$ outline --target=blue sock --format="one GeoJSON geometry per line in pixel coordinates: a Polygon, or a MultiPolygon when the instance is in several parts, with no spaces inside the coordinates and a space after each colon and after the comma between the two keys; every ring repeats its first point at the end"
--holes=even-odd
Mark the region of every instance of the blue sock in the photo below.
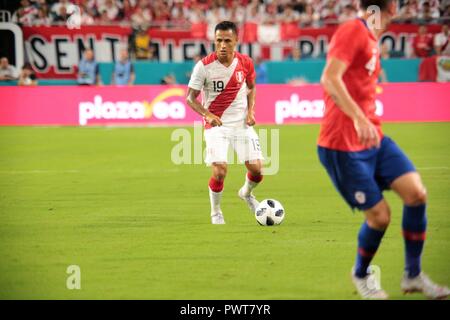
{"type": "Polygon", "coordinates": [[[421,271],[421,256],[425,240],[427,220],[426,215],[426,204],[413,207],[405,205],[403,211],[403,220],[402,222],[403,234],[405,245],[405,270],[410,278],[416,277],[421,271]]]}
{"type": "Polygon", "coordinates": [[[355,268],[355,276],[362,278],[367,275],[367,268],[369,267],[370,263],[378,248],[384,234],[385,230],[380,231],[372,228],[367,224],[366,220],[362,225],[358,235],[358,248],[356,261],[355,268]]]}

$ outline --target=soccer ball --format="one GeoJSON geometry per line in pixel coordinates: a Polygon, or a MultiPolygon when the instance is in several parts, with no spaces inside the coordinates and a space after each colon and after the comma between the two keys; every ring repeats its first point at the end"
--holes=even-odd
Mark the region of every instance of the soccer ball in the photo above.
{"type": "Polygon", "coordinates": [[[279,225],[284,219],[285,215],[285,211],[283,207],[279,201],[272,199],[266,199],[261,201],[258,206],[255,212],[255,216],[257,221],[260,225],[266,226],[279,225]]]}

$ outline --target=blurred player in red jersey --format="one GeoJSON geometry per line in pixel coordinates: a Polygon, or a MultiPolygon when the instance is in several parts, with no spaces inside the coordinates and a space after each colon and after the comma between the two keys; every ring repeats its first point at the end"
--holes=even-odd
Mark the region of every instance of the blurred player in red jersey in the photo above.
{"type": "Polygon", "coordinates": [[[245,164],[248,171],[246,175],[244,184],[237,195],[248,203],[250,210],[254,213],[259,203],[251,192],[262,181],[262,162],[263,158],[259,143],[259,139],[253,127],[255,123],[255,70],[251,58],[235,51],[237,43],[237,27],[233,22],[224,21],[215,26],[215,45],[216,51],[201,60],[195,66],[188,87],[187,102],[190,107],[204,118],[205,129],[204,133],[207,152],[205,162],[212,167],[212,176],[209,182],[209,190],[211,206],[211,223],[216,224],[225,224],[224,217],[220,205],[225,178],[227,173],[227,157],[229,144],[231,145],[238,155],[239,160],[245,164]],[[205,94],[203,104],[196,100],[203,88],[205,94]]]}
{"type": "Polygon", "coordinates": [[[405,246],[405,273],[400,285],[404,292],[422,292],[429,298],[435,299],[446,298],[450,293],[448,288],[435,285],[421,269],[421,257],[426,233],[426,190],[412,163],[393,140],[383,134],[379,117],[375,113],[375,92],[380,69],[378,38],[385,29],[396,12],[397,4],[395,0],[361,0],[361,8],[366,10],[362,18],[349,21],[340,26],[331,40],[326,65],[321,80],[325,93],[325,101],[326,107],[318,141],[318,152],[320,160],[338,191],[352,209],[356,208],[364,212],[365,220],[358,235],[358,245],[356,263],[352,270],[352,279],[361,297],[371,299],[387,299],[387,295],[380,285],[372,283],[370,263],[378,248],[390,220],[390,209],[381,192],[391,189],[395,191],[404,203],[402,227],[405,246]],[[378,10],[373,11],[373,6],[377,6],[378,10]]]}

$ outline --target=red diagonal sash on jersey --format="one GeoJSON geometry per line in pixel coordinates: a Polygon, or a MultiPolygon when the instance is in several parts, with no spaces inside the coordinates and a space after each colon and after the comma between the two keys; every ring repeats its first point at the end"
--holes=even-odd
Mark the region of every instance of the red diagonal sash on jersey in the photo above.
{"type": "Polygon", "coordinates": [[[238,82],[236,74],[239,71],[243,72],[242,68],[238,68],[240,64],[239,60],[231,77],[223,91],[220,93],[210,105],[208,109],[210,112],[219,117],[221,117],[224,112],[231,104],[235,99],[244,82],[238,82]]]}

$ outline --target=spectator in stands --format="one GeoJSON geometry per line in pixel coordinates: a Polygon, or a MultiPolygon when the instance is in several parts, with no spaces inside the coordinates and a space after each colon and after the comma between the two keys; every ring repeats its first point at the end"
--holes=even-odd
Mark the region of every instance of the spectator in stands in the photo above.
{"type": "Polygon", "coordinates": [[[56,23],[64,23],[68,21],[70,15],[69,15],[65,6],[60,6],[57,13],[53,15],[53,22],[56,23]]]}
{"type": "Polygon", "coordinates": [[[433,48],[433,40],[432,36],[427,33],[427,28],[424,24],[419,27],[418,33],[414,39],[413,42],[413,47],[415,56],[420,58],[424,58],[429,56],[430,55],[433,48]]]}
{"type": "Polygon", "coordinates": [[[15,80],[17,79],[17,71],[13,66],[9,64],[9,61],[7,57],[2,57],[0,60],[0,81],[4,81],[15,80]]]}
{"type": "Polygon", "coordinates": [[[155,1],[154,5],[153,6],[153,24],[158,27],[166,27],[170,19],[170,10],[167,3],[164,1],[155,1]]]}
{"type": "Polygon", "coordinates": [[[21,0],[19,9],[13,14],[12,19],[13,22],[27,26],[33,25],[33,21],[37,13],[37,11],[36,7],[31,4],[29,0],[21,0]]]}
{"type": "Polygon", "coordinates": [[[303,12],[300,16],[300,24],[304,27],[319,27],[319,22],[320,16],[317,12],[316,13],[314,8],[311,4],[307,4],[305,7],[305,12],[303,12]]]}
{"type": "Polygon", "coordinates": [[[52,7],[51,8],[51,13],[54,22],[66,22],[69,16],[77,10],[74,4],[73,4],[68,0],[59,0],[59,2],[54,3],[52,7]]]}
{"type": "Polygon", "coordinates": [[[95,21],[92,14],[91,16],[89,13],[89,8],[88,8],[85,6],[80,6],[80,24],[83,25],[94,25],[95,23],[95,21]]]}
{"type": "Polygon", "coordinates": [[[405,22],[411,22],[415,19],[417,18],[417,11],[416,7],[413,3],[412,1],[406,1],[404,6],[399,10],[398,18],[405,22]]]}
{"type": "Polygon", "coordinates": [[[34,25],[43,26],[49,26],[51,25],[51,21],[45,8],[42,7],[38,9],[38,11],[37,16],[34,18],[33,23],[34,25]]]}
{"type": "MultiPolygon", "coordinates": [[[[450,0],[441,0],[440,3],[439,10],[444,13],[445,13],[446,9],[449,8],[450,8],[450,0]]],[[[441,15],[444,16],[444,15],[445,14],[441,15]]]]}
{"type": "Polygon", "coordinates": [[[445,23],[442,27],[441,33],[436,34],[434,38],[434,45],[435,51],[437,55],[445,55],[450,56],[450,37],[449,26],[445,23]]]}
{"type": "Polygon", "coordinates": [[[386,42],[385,42],[381,45],[380,49],[380,53],[381,59],[389,59],[390,57],[390,51],[388,46],[386,42]]]}
{"type": "Polygon", "coordinates": [[[349,20],[355,19],[357,16],[357,11],[355,7],[352,6],[354,5],[348,4],[343,8],[343,10],[341,14],[340,14],[338,19],[339,23],[343,23],[349,20]]]}
{"type": "Polygon", "coordinates": [[[203,10],[199,4],[198,3],[194,3],[193,5],[192,3],[191,10],[189,16],[189,21],[192,23],[199,23],[204,22],[206,18],[203,10]]]}
{"type": "Polygon", "coordinates": [[[94,53],[92,49],[86,49],[84,52],[84,57],[80,62],[78,68],[78,84],[83,85],[100,85],[101,83],[99,71],[99,67],[97,63],[94,58],[94,53]]]}
{"type": "Polygon", "coordinates": [[[268,76],[267,67],[262,58],[261,57],[257,57],[255,60],[256,84],[265,84],[269,82],[268,80],[268,76]]]}
{"type": "Polygon", "coordinates": [[[134,11],[134,7],[131,3],[130,0],[123,0],[122,7],[119,13],[119,18],[120,16],[121,21],[126,21],[126,22],[130,21],[134,11]]]}
{"type": "Polygon", "coordinates": [[[262,23],[266,25],[273,25],[277,23],[278,21],[277,12],[277,8],[275,4],[273,3],[271,3],[266,5],[266,10],[264,14],[262,16],[262,23]]]}
{"type": "Polygon", "coordinates": [[[149,7],[149,6],[148,2],[141,0],[135,10],[131,17],[131,19],[132,25],[134,29],[138,29],[140,28],[147,29],[152,21],[152,13],[149,7]]]}
{"type": "Polygon", "coordinates": [[[337,5],[336,0],[328,0],[325,6],[321,9],[320,14],[321,18],[325,24],[337,24],[338,22],[338,9],[337,5]]]}
{"type": "Polygon", "coordinates": [[[443,11],[442,17],[448,20],[450,17],[450,2],[449,5],[448,3],[443,11]]]}
{"type": "Polygon", "coordinates": [[[115,21],[119,14],[119,8],[115,1],[113,0],[104,0],[103,4],[99,6],[98,10],[103,13],[104,12],[106,11],[106,15],[108,19],[105,21],[113,22],[111,21],[115,21]]]}
{"type": "Polygon", "coordinates": [[[282,14],[280,16],[279,21],[283,23],[293,23],[297,24],[300,20],[300,14],[296,11],[294,11],[293,6],[292,7],[289,3],[288,5],[286,5],[284,10],[282,14]]]}
{"type": "Polygon", "coordinates": [[[215,26],[222,21],[226,20],[228,18],[225,9],[222,7],[217,6],[213,6],[213,8],[207,12],[206,16],[206,20],[208,24],[208,26],[207,35],[208,39],[212,40],[214,39],[215,31],[215,26]]]}
{"type": "Polygon", "coordinates": [[[151,58],[151,54],[150,50],[151,46],[151,39],[149,35],[147,30],[141,27],[135,37],[134,45],[135,51],[135,57],[140,60],[143,59],[149,59],[151,58]]]}
{"type": "Polygon", "coordinates": [[[238,0],[233,0],[230,7],[227,20],[235,23],[239,25],[245,21],[245,9],[240,5],[238,0]]]}
{"type": "Polygon", "coordinates": [[[177,12],[176,10],[176,15],[172,16],[170,23],[171,26],[174,27],[184,29],[188,29],[190,26],[189,20],[188,20],[186,15],[184,15],[183,11],[179,10],[177,12]]]}
{"type": "Polygon", "coordinates": [[[176,17],[179,16],[180,12],[181,12],[184,17],[188,18],[190,13],[189,9],[184,4],[184,0],[174,0],[174,4],[171,10],[171,15],[172,17],[176,17]]]}
{"type": "Polygon", "coordinates": [[[293,61],[300,61],[302,56],[301,51],[299,47],[294,47],[288,57],[288,60],[293,61]]]}
{"type": "Polygon", "coordinates": [[[419,12],[418,17],[421,20],[427,22],[431,22],[431,21],[439,18],[440,17],[440,13],[438,9],[436,8],[433,9],[428,1],[426,1],[422,3],[422,6],[419,12]]]}
{"type": "Polygon", "coordinates": [[[258,4],[252,4],[246,8],[246,16],[245,21],[249,23],[261,24],[263,20],[263,13],[262,13],[258,4]]]}
{"type": "Polygon", "coordinates": [[[305,11],[306,1],[302,0],[292,0],[291,5],[292,5],[294,10],[300,14],[301,14],[305,11]]]}
{"type": "Polygon", "coordinates": [[[176,84],[176,80],[175,76],[171,73],[167,75],[162,79],[161,80],[161,84],[164,85],[172,85],[176,84]]]}
{"type": "Polygon", "coordinates": [[[107,10],[104,10],[100,12],[100,16],[96,19],[96,23],[100,25],[108,25],[112,23],[113,22],[110,18],[107,10]]]}
{"type": "Polygon", "coordinates": [[[18,81],[18,85],[23,86],[34,86],[38,84],[37,78],[35,73],[30,63],[25,63],[20,74],[18,81]]]}
{"type": "Polygon", "coordinates": [[[129,54],[127,49],[122,49],[120,52],[120,60],[115,63],[113,75],[112,80],[112,84],[121,85],[134,85],[135,75],[134,68],[129,58],[129,54]]]}

